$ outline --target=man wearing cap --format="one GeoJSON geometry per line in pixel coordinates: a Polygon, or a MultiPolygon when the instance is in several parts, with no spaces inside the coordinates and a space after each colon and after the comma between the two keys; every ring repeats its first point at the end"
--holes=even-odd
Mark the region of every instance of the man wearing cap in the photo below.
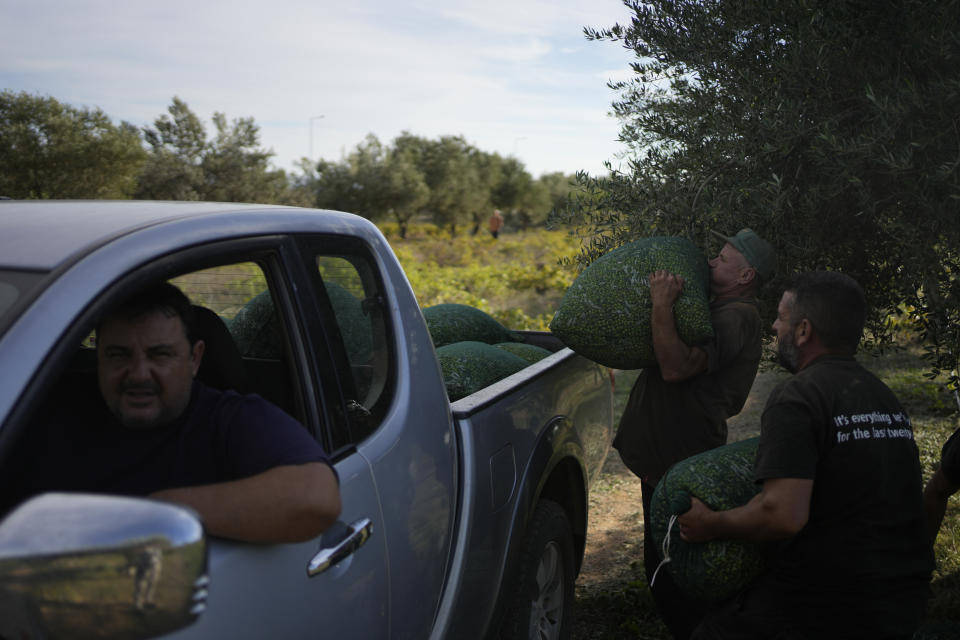
{"type": "MultiPolygon", "coordinates": [[[[676,462],[727,443],[727,419],[741,411],[754,381],[761,357],[761,325],[756,296],[762,282],[771,279],[777,266],[773,247],[748,228],[730,237],[714,232],[726,242],[717,256],[709,262],[711,277],[711,320],[715,336],[705,344],[688,345],[680,339],[672,309],[683,288],[683,278],[662,270],[649,275],[653,345],[658,366],[643,370],[633,387],[613,444],[627,467],[641,479],[645,531],[644,558],[648,583],[661,560],[653,540],[649,515],[651,494],[662,476],[676,462]]],[[[688,600],[671,582],[668,564],[661,569],[652,591],[662,617],[675,638],[687,638],[703,616],[698,605],[688,600]]]]}

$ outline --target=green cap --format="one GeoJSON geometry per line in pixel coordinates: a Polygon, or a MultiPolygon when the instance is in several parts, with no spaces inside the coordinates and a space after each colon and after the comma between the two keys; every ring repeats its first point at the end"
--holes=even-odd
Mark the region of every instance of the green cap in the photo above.
{"type": "Polygon", "coordinates": [[[742,254],[757,273],[761,280],[767,281],[774,275],[777,265],[777,258],[772,246],[749,228],[741,229],[735,236],[726,236],[716,231],[711,232],[730,244],[742,254]]]}

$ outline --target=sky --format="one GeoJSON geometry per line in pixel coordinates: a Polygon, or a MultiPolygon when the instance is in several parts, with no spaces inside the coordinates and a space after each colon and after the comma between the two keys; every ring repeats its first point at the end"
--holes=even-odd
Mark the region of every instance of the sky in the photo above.
{"type": "Polygon", "coordinates": [[[605,173],[604,160],[620,167],[625,146],[617,142],[619,123],[610,113],[615,96],[607,81],[629,78],[632,53],[615,42],[585,40],[582,27],[606,28],[629,20],[630,11],[617,0],[127,0],[0,0],[0,88],[51,97],[76,107],[100,107],[113,121],[148,126],[179,96],[203,120],[212,136],[214,111],[229,118],[252,117],[260,128],[262,147],[273,151],[272,166],[299,173],[295,163],[303,157],[340,161],[371,133],[388,146],[402,131],[430,139],[459,134],[479,150],[518,158],[534,177],[554,171],[605,173]]]}

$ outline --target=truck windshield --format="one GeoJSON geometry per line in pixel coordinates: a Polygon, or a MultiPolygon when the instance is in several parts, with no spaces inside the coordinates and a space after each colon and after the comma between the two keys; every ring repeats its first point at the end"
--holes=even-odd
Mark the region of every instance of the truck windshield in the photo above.
{"type": "Polygon", "coordinates": [[[13,321],[15,312],[19,307],[19,303],[25,300],[34,288],[38,286],[45,274],[36,272],[5,270],[0,269],[0,335],[2,335],[13,321]]]}

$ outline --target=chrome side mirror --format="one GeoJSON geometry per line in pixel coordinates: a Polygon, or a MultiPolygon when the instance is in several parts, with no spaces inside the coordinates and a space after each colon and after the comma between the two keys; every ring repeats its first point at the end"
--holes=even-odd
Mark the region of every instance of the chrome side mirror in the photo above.
{"type": "Polygon", "coordinates": [[[206,545],[201,524],[189,509],[151,500],[97,495],[51,493],[35,497],[17,508],[0,525],[0,638],[152,638],[193,623],[205,607],[207,582],[206,545]]]}

